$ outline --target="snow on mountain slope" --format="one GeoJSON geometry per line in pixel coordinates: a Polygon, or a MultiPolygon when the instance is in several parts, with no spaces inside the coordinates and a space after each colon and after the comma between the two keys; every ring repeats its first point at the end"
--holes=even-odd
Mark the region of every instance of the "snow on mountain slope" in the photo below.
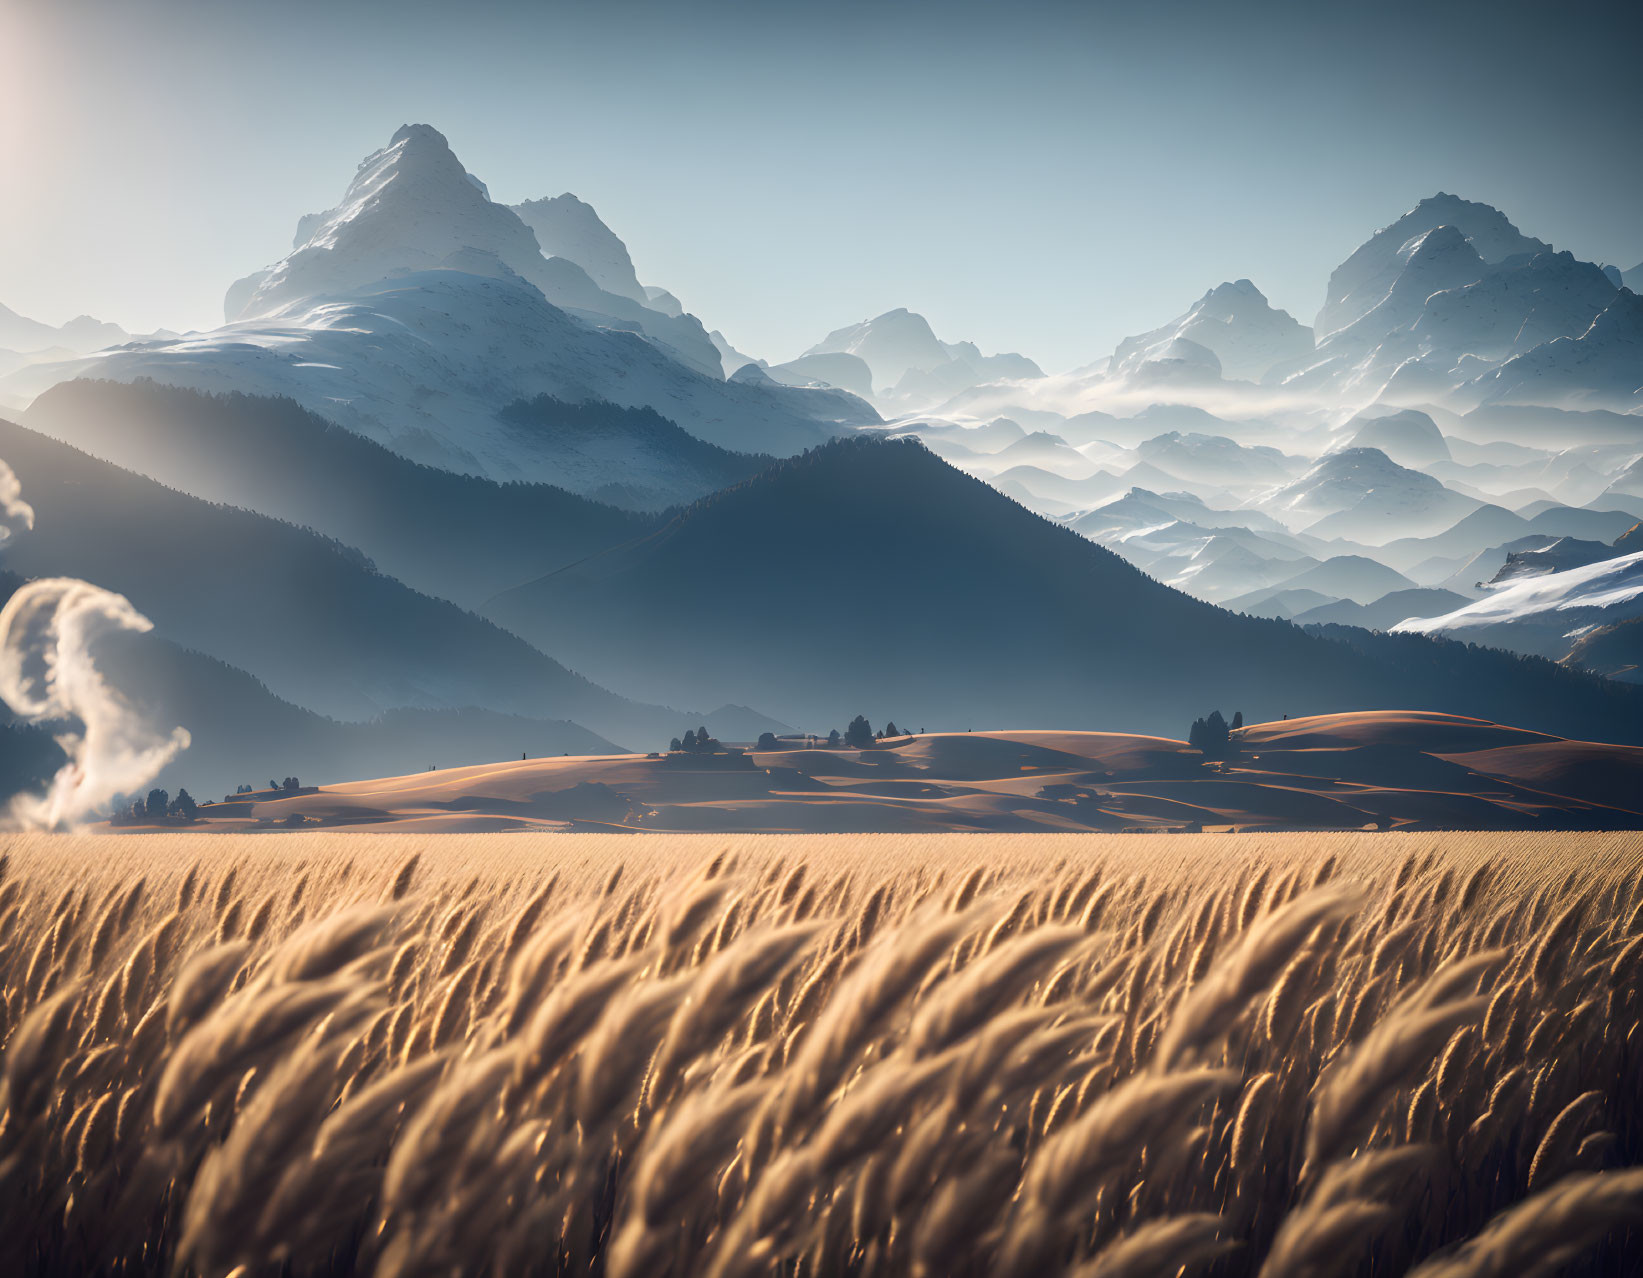
{"type": "MultiPolygon", "coordinates": [[[[1404,403],[1453,400],[1456,406],[1476,403],[1485,395],[1477,389],[1504,360],[1540,350],[1560,339],[1581,338],[1621,294],[1601,268],[1565,253],[1545,252],[1494,263],[1483,262],[1455,228],[1441,227],[1424,237],[1382,304],[1323,341],[1314,360],[1286,376],[1298,386],[1330,381],[1343,391],[1404,403]]],[[[1551,404],[1566,397],[1556,392],[1551,404]]],[[[1584,371],[1573,380],[1590,379],[1584,371]]]]}
{"type": "Polygon", "coordinates": [[[1495,209],[1444,195],[1428,200],[1362,245],[1331,277],[1328,298],[1317,319],[1317,354],[1274,369],[1271,378],[1293,388],[1408,404],[1453,398],[1457,406],[1489,402],[1558,404],[1582,401],[1627,409],[1638,403],[1638,326],[1622,306],[1591,346],[1576,349],[1558,343],[1584,338],[1621,297],[1614,274],[1523,235],[1495,209]],[[1508,374],[1501,364],[1528,357],[1508,374]]]}
{"type": "Polygon", "coordinates": [[[1212,288],[1184,314],[1152,332],[1127,338],[1117,347],[1109,367],[1118,376],[1133,376],[1147,363],[1165,357],[1163,352],[1176,338],[1189,340],[1215,353],[1225,377],[1257,382],[1275,364],[1297,360],[1313,351],[1312,332],[1285,312],[1271,307],[1263,294],[1246,278],[1212,288]]]}
{"type": "Polygon", "coordinates": [[[492,273],[512,272],[532,283],[555,305],[615,318],[637,329],[701,372],[719,372],[720,358],[699,322],[690,316],[671,317],[648,308],[641,300],[605,291],[570,257],[546,257],[534,233],[511,208],[491,201],[482,183],[467,173],[442,134],[428,125],[416,124],[399,128],[387,147],[365,158],[338,207],[306,216],[298,226],[299,247],[277,263],[232,285],[225,300],[225,316],[231,321],[270,316],[300,300],[346,294],[399,273],[445,267],[460,259],[463,269],[492,273]]]}
{"type": "Polygon", "coordinates": [[[722,357],[695,317],[684,313],[670,316],[632,300],[600,290],[582,268],[565,257],[546,258],[543,283],[537,282],[549,301],[595,325],[627,329],[638,332],[674,358],[701,373],[717,377],[722,371],[722,357]]]}
{"type": "Polygon", "coordinates": [[[1616,557],[1616,549],[1606,543],[1572,537],[1561,537],[1547,545],[1509,553],[1505,562],[1488,582],[1491,588],[1533,577],[1544,576],[1573,569],[1616,557]]]}
{"type": "Polygon", "coordinates": [[[1615,298],[1618,291],[1601,269],[1566,252],[1544,252],[1529,258],[1515,258],[1489,267],[1480,279],[1464,286],[1437,292],[1427,298],[1422,313],[1411,328],[1412,335],[1442,357],[1456,363],[1467,354],[1494,363],[1558,338],[1580,336],[1615,298]]]}
{"type": "MultiPolygon", "coordinates": [[[[554,449],[498,415],[511,404],[545,394],[570,403],[601,399],[625,407],[649,407],[703,440],[736,451],[789,455],[835,434],[840,424],[877,421],[867,404],[842,392],[734,384],[695,372],[634,333],[595,327],[548,303],[540,291],[516,276],[444,269],[407,274],[324,300],[300,301],[269,316],[174,340],[117,348],[64,364],[33,366],[5,378],[5,387],[28,396],[80,375],[125,382],[142,378],[198,390],[284,396],[413,460],[465,473],[559,483],[554,449]]],[[[598,482],[620,484],[631,478],[620,462],[598,482]]]]}
{"type": "Polygon", "coordinates": [[[1482,373],[1466,388],[1485,404],[1540,404],[1604,408],[1630,413],[1643,406],[1643,297],[1622,289],[1579,337],[1561,337],[1512,357],[1498,368],[1482,373]]]}
{"type": "Polygon", "coordinates": [[[1422,317],[1428,299],[1436,293],[1473,284],[1483,276],[1488,266],[1462,231],[1444,224],[1410,240],[1393,255],[1399,266],[1383,296],[1354,320],[1319,339],[1320,354],[1372,349],[1392,333],[1410,327],[1422,317]]]}
{"type": "Polygon", "coordinates": [[[634,265],[624,242],[606,226],[592,207],[568,191],[556,197],[536,199],[508,207],[533,231],[543,253],[569,259],[582,268],[600,289],[649,305],[645,290],[638,280],[634,265]]]}
{"type": "Polygon", "coordinates": [[[1313,325],[1320,343],[1384,304],[1395,283],[1403,274],[1414,243],[1440,227],[1452,227],[1470,244],[1476,256],[1484,262],[1498,262],[1515,254],[1545,252],[1550,246],[1522,234],[1503,214],[1490,206],[1439,192],[1374,234],[1331,274],[1325,302],[1313,325]]]}
{"type": "Polygon", "coordinates": [[[1405,632],[1446,635],[1476,641],[1480,632],[1487,632],[1490,640],[1525,650],[1550,654],[1560,646],[1566,651],[1582,630],[1643,615],[1643,553],[1634,553],[1547,575],[1524,579],[1495,590],[1462,608],[1435,618],[1407,621],[1394,629],[1405,632]],[[1510,632],[1520,630],[1523,635],[1514,640],[1510,632]]]}
{"type": "MultiPolygon", "coordinates": [[[[1488,584],[1514,556],[1543,549],[1562,539],[1608,544],[1612,547],[1608,559],[1632,552],[1637,548],[1621,540],[1634,517],[1622,511],[1602,511],[1554,505],[1535,514],[1533,519],[1521,520],[1503,536],[1471,554],[1455,560],[1446,574],[1434,577],[1417,565],[1403,570],[1412,577],[1475,596],[1490,588],[1488,584]]],[[[1410,543],[1394,543],[1376,550],[1379,556],[1410,543]]],[[[1432,541],[1436,544],[1449,540],[1448,534],[1432,541]]],[[[1386,560],[1398,566],[1394,557],[1386,554],[1386,560]]],[[[1488,507],[1476,513],[1483,515],[1488,507]]]]}

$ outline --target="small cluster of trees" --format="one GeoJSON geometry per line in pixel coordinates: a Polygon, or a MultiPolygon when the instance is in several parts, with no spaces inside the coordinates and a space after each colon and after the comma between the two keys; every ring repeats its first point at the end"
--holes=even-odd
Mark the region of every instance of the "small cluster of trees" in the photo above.
{"type": "Polygon", "coordinates": [[[165,789],[155,788],[149,791],[146,797],[133,800],[128,806],[117,807],[110,818],[114,824],[154,822],[168,819],[190,821],[195,820],[199,806],[185,788],[180,788],[174,800],[165,789]]]}
{"type": "MultiPolygon", "coordinates": [[[[841,748],[866,749],[885,739],[911,734],[900,729],[890,720],[882,730],[875,732],[865,716],[857,715],[842,734],[837,729],[830,731],[825,741],[825,748],[836,749],[841,748]]],[[[781,743],[774,733],[766,731],[758,737],[755,749],[761,751],[770,751],[782,749],[781,743]]],[[[682,747],[676,739],[672,747],[675,751],[682,747]]],[[[714,742],[712,747],[717,748],[718,743],[714,742]]],[[[683,748],[690,749],[688,742],[683,748]]]]}
{"type": "Polygon", "coordinates": [[[1230,734],[1242,729],[1244,725],[1242,711],[1235,712],[1230,726],[1218,709],[1214,710],[1207,717],[1194,720],[1188,735],[1189,746],[1199,750],[1206,758],[1223,758],[1233,753],[1235,747],[1230,734]]]}
{"type": "Polygon", "coordinates": [[[885,739],[912,734],[900,730],[891,720],[882,730],[875,732],[865,716],[857,715],[848,725],[842,736],[837,730],[830,732],[827,741],[828,748],[838,748],[842,745],[854,749],[866,749],[885,739]]]}
{"type": "Polygon", "coordinates": [[[711,736],[704,725],[695,731],[687,730],[683,738],[674,738],[670,743],[670,751],[692,753],[717,753],[723,748],[720,742],[711,736]]]}

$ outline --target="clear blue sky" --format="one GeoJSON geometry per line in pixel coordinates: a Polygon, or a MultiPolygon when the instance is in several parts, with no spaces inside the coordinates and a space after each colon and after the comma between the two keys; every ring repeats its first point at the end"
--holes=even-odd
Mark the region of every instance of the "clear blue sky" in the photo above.
{"type": "Polygon", "coordinates": [[[227,283],[285,253],[298,215],[336,202],[359,160],[407,120],[433,123],[502,201],[576,191],[628,242],[644,281],[669,287],[705,321],[754,354],[787,359],[831,328],[899,305],[925,312],[943,338],[1024,351],[1052,370],[1085,362],[1178,312],[1217,281],[1244,276],[1309,323],[1330,269],[1375,228],[1439,188],[1499,206],[1524,230],[1591,259],[1631,266],[1643,257],[1643,5],[1329,3],[822,3],[419,3],[415,0],[51,0],[0,0],[0,302],[54,323],[84,311],[136,328],[214,324],[227,283]]]}

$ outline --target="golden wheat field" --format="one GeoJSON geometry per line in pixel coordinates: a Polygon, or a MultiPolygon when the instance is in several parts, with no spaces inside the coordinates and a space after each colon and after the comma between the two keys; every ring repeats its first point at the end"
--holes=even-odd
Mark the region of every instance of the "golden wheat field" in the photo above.
{"type": "Polygon", "coordinates": [[[235,1275],[998,1275],[1498,1278],[1643,1270],[1643,1003],[1643,841],[1636,835],[895,836],[291,836],[18,837],[0,879],[0,1007],[5,1092],[0,1151],[0,1274],[235,1275]]]}

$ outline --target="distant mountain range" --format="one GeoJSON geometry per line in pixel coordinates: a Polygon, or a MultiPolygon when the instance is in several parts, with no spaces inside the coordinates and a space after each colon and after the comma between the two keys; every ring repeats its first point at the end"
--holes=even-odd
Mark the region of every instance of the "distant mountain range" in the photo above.
{"type": "Polygon", "coordinates": [[[129,340],[132,336],[116,325],[82,315],[61,326],[52,326],[21,315],[0,304],[0,350],[24,354],[45,351],[84,353],[129,340]]]}
{"type": "Polygon", "coordinates": [[[1392,704],[1490,717],[1488,706],[1514,704],[1520,722],[1598,739],[1643,739],[1643,727],[1625,720],[1643,703],[1600,679],[1583,682],[1549,664],[1517,661],[1482,680],[1469,673],[1464,652],[1428,647],[1418,661],[1408,648],[1370,659],[1281,623],[1224,613],[1154,582],[1112,555],[961,475],[916,443],[859,437],[819,448],[690,508],[661,530],[497,597],[486,614],[597,677],[646,697],[664,687],[704,705],[736,693],[790,722],[829,722],[851,706],[940,730],[1005,721],[1156,733],[1212,703],[1266,717],[1392,704]]]}
{"type": "Polygon", "coordinates": [[[1014,352],[984,356],[972,342],[949,343],[938,340],[925,317],[901,307],[868,320],[836,330],[805,352],[802,361],[844,353],[862,361],[870,371],[872,384],[884,398],[930,403],[941,401],[971,386],[990,381],[1042,378],[1042,370],[1031,360],[1014,352]]]}
{"type": "Polygon", "coordinates": [[[1117,376],[1143,375],[1145,365],[1175,358],[1175,343],[1190,342],[1212,354],[1223,377],[1259,382],[1271,368],[1298,359],[1313,350],[1313,332],[1282,311],[1272,308],[1263,294],[1246,278],[1213,287],[1190,310],[1161,328],[1125,340],[1114,352],[1109,369],[1117,376]]]}

